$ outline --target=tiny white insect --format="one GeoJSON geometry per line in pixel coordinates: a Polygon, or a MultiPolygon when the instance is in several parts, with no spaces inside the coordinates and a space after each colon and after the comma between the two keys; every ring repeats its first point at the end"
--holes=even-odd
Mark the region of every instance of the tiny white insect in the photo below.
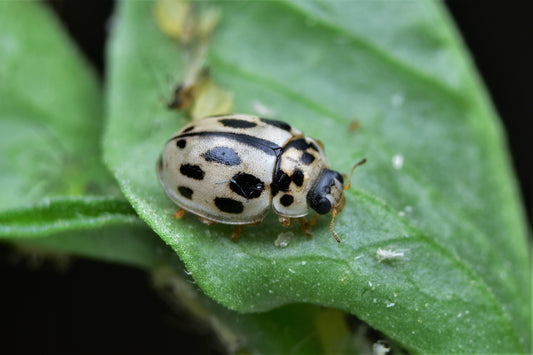
{"type": "Polygon", "coordinates": [[[382,340],[378,340],[377,342],[373,344],[373,354],[376,355],[385,355],[389,353],[391,349],[386,341],[382,340]]]}
{"type": "Polygon", "coordinates": [[[376,258],[378,259],[378,263],[382,262],[383,261],[391,261],[398,260],[404,257],[405,257],[405,252],[406,252],[410,249],[400,249],[394,250],[391,248],[386,249],[378,248],[376,252],[376,258]]]}
{"type": "Polygon", "coordinates": [[[404,159],[403,155],[399,154],[397,154],[392,157],[392,164],[394,169],[398,170],[402,168],[403,167],[404,159]]]}

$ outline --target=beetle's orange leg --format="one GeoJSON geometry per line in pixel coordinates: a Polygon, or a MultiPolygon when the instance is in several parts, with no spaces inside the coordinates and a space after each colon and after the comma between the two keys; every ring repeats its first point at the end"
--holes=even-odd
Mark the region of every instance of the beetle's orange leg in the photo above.
{"type": "Polygon", "coordinates": [[[231,241],[236,242],[239,238],[241,234],[243,227],[243,225],[236,225],[232,233],[231,240],[231,241]]]}
{"type": "Polygon", "coordinates": [[[308,220],[307,221],[308,225],[311,227],[315,225],[316,225],[317,222],[320,217],[320,215],[316,213],[317,214],[315,214],[308,220]]]}
{"type": "Polygon", "coordinates": [[[289,227],[292,225],[294,219],[289,217],[279,215],[279,223],[283,226],[288,228],[289,227]]]}
{"type": "Polygon", "coordinates": [[[303,232],[307,235],[307,238],[310,238],[312,234],[311,233],[311,225],[310,221],[306,220],[305,217],[302,217],[298,218],[299,221],[303,232]]]}
{"type": "Polygon", "coordinates": [[[306,234],[308,238],[312,235],[311,231],[311,227],[313,227],[317,222],[320,216],[319,214],[315,214],[309,219],[304,218],[306,217],[302,217],[298,218],[299,221],[301,225],[302,231],[306,234]]]}
{"type": "Polygon", "coordinates": [[[175,212],[172,216],[173,218],[177,219],[182,218],[184,214],[186,211],[185,209],[181,208],[175,212]]]}
{"type": "Polygon", "coordinates": [[[198,216],[199,220],[205,224],[208,225],[213,225],[217,224],[217,222],[198,216]]]}

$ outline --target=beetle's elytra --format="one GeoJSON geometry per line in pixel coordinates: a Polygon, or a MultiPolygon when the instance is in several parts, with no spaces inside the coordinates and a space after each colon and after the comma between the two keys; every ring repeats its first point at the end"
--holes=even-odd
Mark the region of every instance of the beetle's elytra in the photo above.
{"type": "MultiPolygon", "coordinates": [[[[345,203],[343,175],[330,169],[327,158],[320,144],[284,122],[249,115],[235,114],[225,116],[209,117],[190,123],[175,134],[167,143],[157,165],[159,179],[168,197],[181,208],[199,216],[203,221],[237,225],[256,224],[261,222],[271,206],[278,215],[281,223],[287,227],[295,219],[300,219],[307,234],[309,226],[303,218],[312,210],[320,214],[332,213],[334,218],[342,209],[345,203]]],[[[339,241],[332,229],[333,236],[339,241]]]]}

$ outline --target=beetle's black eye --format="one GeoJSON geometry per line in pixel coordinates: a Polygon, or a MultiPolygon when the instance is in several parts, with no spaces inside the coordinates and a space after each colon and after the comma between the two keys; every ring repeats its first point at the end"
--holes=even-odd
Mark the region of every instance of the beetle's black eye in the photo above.
{"type": "Polygon", "coordinates": [[[320,199],[315,209],[317,213],[321,214],[325,214],[329,212],[331,209],[331,204],[327,198],[324,198],[320,199]]]}
{"type": "Polygon", "coordinates": [[[335,180],[338,174],[342,182],[342,177],[338,173],[328,169],[324,169],[321,176],[318,180],[310,190],[307,195],[307,199],[308,205],[318,213],[321,214],[325,214],[331,211],[332,206],[330,201],[325,197],[331,193],[331,189],[335,184],[335,180]]]}

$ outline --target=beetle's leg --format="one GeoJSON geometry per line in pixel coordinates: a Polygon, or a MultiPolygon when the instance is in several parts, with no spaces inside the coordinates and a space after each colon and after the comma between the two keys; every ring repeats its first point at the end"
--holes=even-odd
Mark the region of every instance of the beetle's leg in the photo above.
{"type": "Polygon", "coordinates": [[[175,212],[172,216],[173,218],[177,219],[182,218],[184,214],[186,211],[185,209],[181,208],[175,212]]]}
{"type": "Polygon", "coordinates": [[[236,242],[240,236],[243,228],[243,225],[236,225],[232,233],[231,240],[231,241],[236,242]]]}
{"type": "Polygon", "coordinates": [[[298,218],[299,221],[303,232],[307,235],[308,238],[310,238],[312,234],[311,233],[311,225],[310,221],[306,220],[306,218],[305,217],[302,217],[298,218]]]}
{"type": "Polygon", "coordinates": [[[198,216],[199,220],[205,224],[208,225],[213,225],[217,224],[217,222],[198,216]]]}
{"type": "Polygon", "coordinates": [[[294,219],[289,217],[279,215],[279,221],[282,226],[286,227],[290,227],[292,224],[294,219]]]}
{"type": "Polygon", "coordinates": [[[318,219],[320,216],[319,214],[315,214],[309,219],[304,218],[306,217],[300,217],[299,219],[300,225],[301,223],[302,230],[307,236],[308,238],[311,237],[311,227],[312,227],[317,223],[318,219]]]}

